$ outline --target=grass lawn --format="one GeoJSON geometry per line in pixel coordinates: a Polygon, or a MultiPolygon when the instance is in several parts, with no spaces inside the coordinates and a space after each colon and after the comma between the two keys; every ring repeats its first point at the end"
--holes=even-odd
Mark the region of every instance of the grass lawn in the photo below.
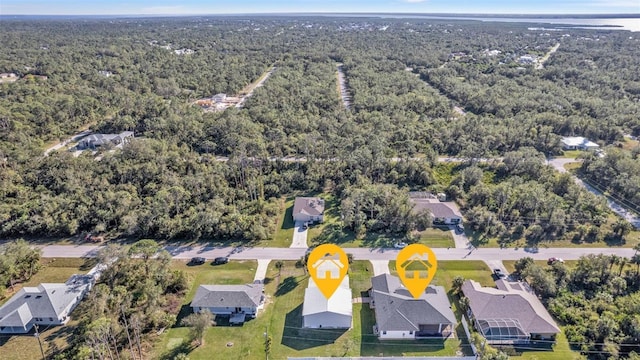
{"type": "Polygon", "coordinates": [[[419,243],[426,245],[433,248],[447,248],[449,247],[454,248],[455,244],[452,233],[448,229],[436,228],[429,228],[419,233],[419,243]]]}
{"type": "Polygon", "coordinates": [[[367,292],[367,290],[371,288],[371,278],[373,275],[373,269],[370,261],[355,261],[349,265],[349,271],[350,283],[352,291],[352,297],[357,297],[368,296],[367,294],[363,294],[363,292],[367,292]]]}
{"type": "MultiPolygon", "coordinates": [[[[268,299],[264,312],[260,313],[257,318],[237,327],[213,327],[206,332],[204,346],[195,349],[188,343],[189,329],[182,327],[176,327],[169,329],[160,337],[155,350],[154,358],[169,359],[181,351],[187,352],[192,360],[209,359],[215,351],[216,358],[235,359],[262,359],[264,355],[264,333],[268,333],[272,340],[270,359],[284,359],[288,356],[368,356],[381,354],[390,355],[455,355],[459,349],[460,340],[454,339],[443,342],[425,341],[401,341],[379,342],[373,334],[374,313],[367,305],[353,304],[353,328],[349,330],[325,329],[302,329],[302,305],[304,297],[304,291],[308,283],[308,276],[303,268],[295,268],[295,261],[285,261],[280,273],[275,267],[275,261],[270,264],[267,274],[266,294],[268,299]]],[[[350,268],[351,285],[355,294],[370,288],[371,264],[367,261],[355,261],[350,268]]],[[[193,288],[189,294],[193,295],[193,288]]]]}
{"type": "MultiPolygon", "coordinates": [[[[41,283],[64,283],[72,274],[83,274],[88,272],[96,263],[95,259],[72,258],[62,258],[50,259],[41,259],[41,265],[42,267],[30,280],[23,283],[16,284],[15,291],[19,291],[22,287],[26,286],[31,287],[39,285],[41,283]]],[[[4,303],[7,300],[14,294],[10,287],[5,291],[5,300],[0,300],[0,304],[4,303]]]]}
{"type": "MultiPolygon", "coordinates": [[[[72,274],[82,274],[88,272],[89,269],[95,265],[95,260],[91,259],[67,258],[57,258],[55,259],[44,259],[41,261],[43,268],[27,282],[19,284],[15,287],[16,291],[25,286],[36,286],[41,283],[50,283],[65,282],[72,274]]],[[[3,335],[0,339],[0,358],[8,360],[23,360],[40,359],[41,355],[37,339],[31,334],[7,337],[3,335]]],[[[74,328],[77,323],[72,319],[66,325],[40,329],[43,347],[45,354],[49,354],[54,349],[63,349],[67,347],[74,328]]],[[[2,303],[9,299],[13,294],[9,288],[6,293],[7,297],[0,303],[2,303]]]]}
{"type": "MultiPolygon", "coordinates": [[[[474,280],[485,286],[495,286],[495,283],[492,277],[490,268],[482,261],[475,261],[455,260],[453,261],[438,261],[438,268],[435,276],[431,284],[443,286],[448,290],[450,290],[453,279],[458,275],[468,279],[474,280]]],[[[395,261],[393,259],[389,264],[390,273],[395,276],[397,276],[396,265],[395,261]]]]}
{"type": "Polygon", "coordinates": [[[587,153],[586,151],[578,150],[565,150],[564,152],[563,150],[563,155],[557,157],[568,158],[572,158],[574,159],[578,157],[583,154],[587,153]]]}

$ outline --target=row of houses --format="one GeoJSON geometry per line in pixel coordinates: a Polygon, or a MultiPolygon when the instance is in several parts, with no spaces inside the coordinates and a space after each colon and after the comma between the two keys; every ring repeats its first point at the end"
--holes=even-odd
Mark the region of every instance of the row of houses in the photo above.
{"type": "MultiPolygon", "coordinates": [[[[554,341],[560,329],[541,302],[525,283],[496,280],[497,288],[484,287],[471,279],[463,283],[462,292],[469,300],[469,308],[466,314],[477,331],[491,344],[521,344],[539,340],[554,341]]],[[[404,340],[454,337],[457,320],[444,287],[429,285],[418,298],[414,298],[397,277],[386,273],[372,278],[368,301],[375,314],[374,334],[381,340],[404,340]]],[[[207,309],[214,314],[230,317],[230,324],[239,324],[256,317],[264,305],[265,298],[263,285],[259,284],[241,285],[200,285],[191,304],[194,313],[207,309]]],[[[325,298],[311,277],[305,292],[301,327],[317,329],[348,329],[352,327],[352,298],[348,275],[330,298],[325,298]]]]}
{"type": "MultiPolygon", "coordinates": [[[[434,224],[445,225],[455,225],[462,222],[462,215],[453,202],[445,202],[447,196],[443,194],[438,194],[438,196],[432,196],[428,193],[420,192],[411,192],[409,195],[414,206],[413,211],[417,212],[425,210],[429,211],[433,220],[434,224]]],[[[325,203],[323,199],[316,197],[296,197],[292,213],[294,222],[307,223],[318,223],[324,221],[324,217],[325,203]]]]}

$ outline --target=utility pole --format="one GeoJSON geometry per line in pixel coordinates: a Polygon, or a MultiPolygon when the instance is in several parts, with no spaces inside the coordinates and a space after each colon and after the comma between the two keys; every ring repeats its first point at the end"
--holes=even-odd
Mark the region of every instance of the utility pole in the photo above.
{"type": "Polygon", "coordinates": [[[37,325],[36,323],[35,328],[36,331],[34,335],[37,338],[42,357],[43,360],[46,360],[45,354],[43,349],[42,342],[41,342],[39,330],[37,325]]]}
{"type": "Polygon", "coordinates": [[[264,334],[265,340],[265,360],[268,360],[270,351],[271,341],[271,340],[268,335],[268,326],[265,326],[265,330],[264,334]]]}

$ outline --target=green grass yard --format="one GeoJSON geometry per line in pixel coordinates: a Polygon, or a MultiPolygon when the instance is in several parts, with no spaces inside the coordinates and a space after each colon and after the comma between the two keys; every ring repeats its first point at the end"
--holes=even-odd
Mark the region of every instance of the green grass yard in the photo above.
{"type": "Polygon", "coordinates": [[[438,228],[429,228],[419,233],[419,243],[426,245],[433,248],[455,248],[455,243],[453,239],[453,235],[451,233],[448,229],[438,228]]]}
{"type": "MultiPolygon", "coordinates": [[[[289,356],[372,356],[381,354],[388,355],[455,355],[459,350],[460,340],[454,339],[444,341],[395,341],[381,342],[373,335],[374,313],[366,304],[353,304],[353,328],[349,330],[323,329],[302,329],[302,305],[304,297],[304,291],[308,283],[308,276],[303,268],[295,268],[295,261],[284,261],[284,266],[280,273],[275,267],[275,261],[270,264],[267,275],[266,293],[268,297],[266,308],[256,319],[250,321],[239,327],[213,327],[206,332],[204,346],[195,349],[188,343],[189,333],[188,328],[180,327],[169,328],[160,338],[155,349],[154,358],[171,359],[181,351],[188,352],[191,360],[210,359],[213,352],[220,358],[235,359],[264,359],[264,332],[272,338],[271,359],[283,359],[289,356]]],[[[368,261],[355,261],[350,268],[350,281],[355,295],[370,287],[371,266],[368,261]]],[[[194,282],[185,302],[189,301],[198,283],[194,282]]]]}

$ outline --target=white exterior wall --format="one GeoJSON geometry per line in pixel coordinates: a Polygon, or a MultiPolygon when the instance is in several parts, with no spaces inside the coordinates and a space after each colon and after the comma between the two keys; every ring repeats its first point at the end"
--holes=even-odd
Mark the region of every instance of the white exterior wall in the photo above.
{"type": "Polygon", "coordinates": [[[380,331],[378,335],[380,340],[397,340],[408,339],[410,340],[415,339],[415,331],[411,334],[407,331],[386,331],[386,333],[382,331],[380,331]]]}
{"type": "MultiPolygon", "coordinates": [[[[210,308],[202,307],[192,307],[194,313],[200,312],[205,309],[209,310],[212,314],[217,315],[228,315],[238,313],[235,307],[208,307],[210,308]]],[[[248,315],[255,316],[258,310],[254,307],[244,307],[239,309],[241,314],[243,312],[248,315]]]]}
{"type": "Polygon", "coordinates": [[[307,214],[303,214],[302,213],[294,215],[294,221],[303,222],[323,222],[323,215],[315,216],[311,216],[307,214]]]}
{"type": "Polygon", "coordinates": [[[351,328],[352,322],[351,316],[329,312],[320,313],[303,316],[303,326],[306,328],[339,328],[346,329],[351,328]]]}

